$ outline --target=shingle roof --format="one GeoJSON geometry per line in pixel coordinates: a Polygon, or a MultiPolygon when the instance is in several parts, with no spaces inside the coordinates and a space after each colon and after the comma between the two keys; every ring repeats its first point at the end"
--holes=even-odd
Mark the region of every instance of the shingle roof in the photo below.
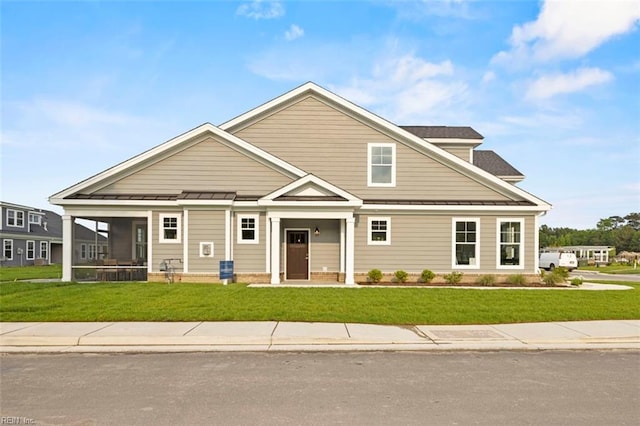
{"type": "Polygon", "coordinates": [[[489,150],[473,150],[473,164],[478,167],[496,176],[502,177],[511,176],[524,176],[521,172],[516,169],[501,157],[493,151],[489,150]]]}
{"type": "Polygon", "coordinates": [[[467,126],[398,126],[401,128],[421,138],[445,138],[468,139],[483,139],[484,137],[472,128],[467,126]]]}

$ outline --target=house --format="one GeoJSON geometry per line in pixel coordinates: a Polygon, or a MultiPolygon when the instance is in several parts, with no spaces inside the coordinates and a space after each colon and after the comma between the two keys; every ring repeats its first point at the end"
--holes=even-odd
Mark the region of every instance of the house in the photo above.
{"type": "MultiPolygon", "coordinates": [[[[62,235],[62,217],[53,211],[0,201],[1,218],[0,223],[0,239],[2,243],[2,252],[0,259],[2,266],[24,266],[55,263],[62,263],[63,242],[62,235]]],[[[78,223],[74,233],[76,239],[74,245],[84,252],[78,252],[76,258],[86,260],[91,259],[98,254],[96,249],[106,245],[106,238],[83,226],[78,223]]]]}
{"type": "Polygon", "coordinates": [[[576,246],[570,246],[548,247],[543,248],[540,252],[558,252],[556,251],[574,253],[579,261],[584,264],[591,265],[608,265],[610,260],[610,253],[615,254],[615,247],[609,246],[593,246],[580,245],[576,246]]]}
{"type": "Polygon", "coordinates": [[[163,280],[165,260],[172,259],[178,281],[219,281],[220,261],[232,261],[236,281],[279,284],[284,281],[329,281],[350,284],[366,280],[366,273],[375,267],[388,274],[400,269],[416,275],[426,268],[438,273],[462,271],[467,279],[483,274],[538,276],[538,219],[552,206],[515,185],[524,176],[492,151],[476,151],[484,137],[469,127],[398,126],[313,83],[307,83],[218,126],[206,123],[51,196],[51,203],[64,207],[63,226],[64,251],[63,279],[72,280],[79,265],[73,262],[73,222],[79,218],[100,221],[108,226],[110,258],[134,262],[147,273],[147,280],[163,280]]]}

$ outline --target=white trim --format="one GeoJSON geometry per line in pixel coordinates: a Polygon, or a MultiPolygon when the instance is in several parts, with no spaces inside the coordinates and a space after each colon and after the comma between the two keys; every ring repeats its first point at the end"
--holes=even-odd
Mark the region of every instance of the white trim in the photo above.
{"type": "Polygon", "coordinates": [[[535,215],[534,218],[534,270],[537,274],[540,271],[539,266],[539,253],[540,249],[539,248],[539,217],[545,213],[541,213],[540,215],[535,215]]]}
{"type": "Polygon", "coordinates": [[[231,218],[231,209],[226,209],[225,212],[225,249],[224,260],[233,260],[233,244],[232,237],[233,233],[232,232],[233,222],[231,218]]]}
{"type": "Polygon", "coordinates": [[[452,241],[451,264],[453,269],[480,269],[480,257],[481,253],[480,246],[480,239],[481,234],[480,229],[480,217],[452,217],[452,233],[451,231],[452,238],[451,243],[452,241]],[[456,248],[456,222],[475,222],[476,226],[475,235],[476,233],[475,250],[475,259],[473,264],[465,265],[457,265],[456,248]]]}
{"type": "Polygon", "coordinates": [[[294,219],[345,219],[353,217],[353,210],[345,211],[325,211],[303,210],[271,210],[267,212],[267,218],[294,219]]]}
{"type": "Polygon", "coordinates": [[[290,231],[296,232],[297,231],[302,231],[307,233],[307,276],[306,280],[310,280],[311,270],[311,232],[310,228],[284,228],[284,269],[285,275],[284,279],[287,280],[289,279],[287,275],[288,271],[288,257],[287,259],[288,251],[288,242],[287,233],[290,231]]]}
{"type": "Polygon", "coordinates": [[[35,259],[35,255],[36,249],[35,240],[26,240],[25,249],[25,259],[28,260],[33,260],[35,259]],[[29,243],[33,243],[32,253],[31,257],[29,257],[29,243]]]}
{"type": "Polygon", "coordinates": [[[367,245],[391,245],[391,218],[389,217],[369,216],[367,223],[368,223],[367,230],[367,245]],[[378,222],[385,221],[386,223],[385,239],[386,240],[382,241],[372,240],[372,221],[380,221],[378,222]]]}
{"type": "Polygon", "coordinates": [[[40,258],[45,260],[49,261],[50,255],[50,245],[48,241],[40,241],[39,247],[40,249],[40,258]],[[42,249],[43,245],[46,246],[46,256],[42,256],[42,249]]]}
{"type": "Polygon", "coordinates": [[[390,204],[364,204],[360,211],[364,213],[370,211],[455,211],[481,211],[485,212],[490,211],[519,212],[539,212],[542,210],[550,210],[548,209],[544,209],[539,206],[508,206],[486,205],[412,205],[390,204]]]}
{"type": "Polygon", "coordinates": [[[189,270],[189,221],[189,212],[186,208],[183,213],[183,227],[184,231],[183,242],[183,272],[188,274],[189,270]]]}
{"type": "Polygon", "coordinates": [[[345,251],[345,284],[351,285],[355,284],[354,276],[355,252],[355,219],[352,215],[352,217],[346,218],[345,251]]]}
{"type": "Polygon", "coordinates": [[[88,256],[88,251],[87,244],[85,243],[81,243],[80,246],[79,260],[87,260],[88,256]]]}
{"type": "Polygon", "coordinates": [[[214,256],[214,243],[215,242],[212,241],[208,242],[200,242],[199,245],[199,257],[204,258],[213,258],[214,256]],[[209,252],[207,255],[207,251],[209,252]],[[206,248],[209,247],[208,249],[206,248]]]}
{"type": "Polygon", "coordinates": [[[62,270],[62,281],[71,281],[73,276],[72,269],[73,262],[74,220],[72,216],[66,214],[62,216],[63,251],[62,261],[63,263],[62,270]]]}
{"type": "Polygon", "coordinates": [[[267,218],[265,218],[265,272],[270,274],[271,268],[271,241],[272,237],[271,232],[271,221],[267,218]]]}
{"type": "Polygon", "coordinates": [[[154,211],[150,210],[146,212],[147,222],[147,272],[152,274],[153,270],[153,265],[154,261],[153,254],[153,212],[154,211]]]}
{"type": "Polygon", "coordinates": [[[162,244],[177,244],[181,243],[181,213],[159,213],[159,221],[158,225],[159,229],[159,237],[158,242],[162,244]],[[176,218],[176,239],[168,239],[164,237],[164,218],[176,218]]]}
{"type": "Polygon", "coordinates": [[[237,244],[259,244],[260,214],[242,214],[237,214],[236,229],[237,227],[237,244]],[[242,225],[242,219],[254,219],[254,239],[244,239],[242,233],[243,230],[242,225]]]}
{"type": "Polygon", "coordinates": [[[340,242],[339,251],[340,249],[339,258],[339,272],[344,274],[345,270],[345,258],[346,258],[345,254],[346,250],[345,249],[346,227],[346,220],[339,220],[340,226],[340,242]]]}
{"type": "Polygon", "coordinates": [[[3,243],[2,247],[3,247],[2,257],[6,259],[7,260],[12,261],[13,259],[14,245],[14,240],[12,239],[3,239],[3,243]],[[6,252],[7,244],[8,242],[10,246],[10,256],[6,256],[6,252]]]}
{"type": "Polygon", "coordinates": [[[362,200],[350,193],[312,174],[308,174],[303,177],[292,182],[266,195],[257,201],[257,205],[282,205],[305,206],[317,206],[320,204],[323,206],[362,206],[362,200]],[[333,201],[327,202],[322,201],[306,202],[302,201],[290,202],[281,202],[273,201],[277,198],[293,191],[310,183],[314,184],[326,191],[346,199],[348,202],[337,202],[333,201]]]}
{"type": "Polygon", "coordinates": [[[6,220],[5,218],[7,228],[24,228],[25,222],[25,212],[21,210],[11,209],[6,209],[6,220]],[[13,224],[9,223],[9,212],[14,213],[13,218],[13,224]],[[18,225],[18,214],[22,214],[22,225],[18,225]]]}
{"type": "Polygon", "coordinates": [[[272,233],[271,242],[271,284],[280,284],[280,218],[275,217],[270,219],[271,221],[271,229],[272,233]]]}
{"type": "MultiPolygon", "coordinates": [[[[498,217],[496,220],[496,269],[513,270],[519,270],[524,269],[525,259],[525,222],[524,218],[506,218],[498,217]],[[520,224],[520,242],[518,243],[519,265],[501,265],[501,248],[502,244],[501,237],[501,224],[506,222],[515,222],[520,224]]],[[[514,245],[516,243],[505,243],[514,245]]]]}
{"type": "MultiPolygon", "coordinates": [[[[396,187],[396,143],[367,143],[367,187],[396,187]],[[391,148],[392,152],[391,175],[391,182],[387,183],[372,182],[373,168],[374,166],[372,162],[372,152],[373,148],[391,148]]],[[[375,165],[378,166],[385,166],[383,165],[375,165]]]]}

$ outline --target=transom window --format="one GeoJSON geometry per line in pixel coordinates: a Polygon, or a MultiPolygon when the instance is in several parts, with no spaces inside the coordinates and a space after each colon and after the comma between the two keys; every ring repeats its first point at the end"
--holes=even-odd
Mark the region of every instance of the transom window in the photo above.
{"type": "Polygon", "coordinates": [[[523,241],[523,219],[497,219],[498,239],[498,263],[497,267],[502,269],[517,268],[522,267],[523,241]]]}
{"type": "Polygon", "coordinates": [[[257,244],[259,241],[258,233],[259,225],[259,215],[255,214],[250,215],[238,215],[238,230],[237,239],[239,244],[257,244]]]}
{"type": "Polygon", "coordinates": [[[479,268],[479,219],[475,218],[453,218],[453,248],[452,259],[453,257],[452,267],[459,268],[475,269],[479,268]]]}
{"type": "Polygon", "coordinates": [[[160,230],[160,243],[180,243],[180,214],[159,214],[160,230]]]}
{"type": "Polygon", "coordinates": [[[368,186],[395,186],[396,154],[396,148],[395,144],[383,143],[368,143],[368,186]]]}
{"type": "Polygon", "coordinates": [[[7,215],[6,222],[7,226],[20,227],[24,227],[24,213],[23,211],[8,209],[7,211],[7,215]]]}
{"type": "Polygon", "coordinates": [[[368,245],[390,245],[390,217],[368,217],[368,245]]]}

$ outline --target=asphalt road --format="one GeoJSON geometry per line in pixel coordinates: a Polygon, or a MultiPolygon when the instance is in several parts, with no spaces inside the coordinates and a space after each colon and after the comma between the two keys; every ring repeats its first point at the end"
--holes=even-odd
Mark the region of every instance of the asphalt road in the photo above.
{"type": "Polygon", "coordinates": [[[640,353],[628,351],[563,352],[430,353],[247,353],[6,355],[1,357],[0,411],[5,425],[9,417],[23,424],[88,425],[297,425],[301,424],[396,425],[426,424],[537,425],[635,425],[640,423],[640,353]]]}
{"type": "Polygon", "coordinates": [[[640,274],[609,274],[589,271],[581,270],[573,270],[570,275],[573,276],[581,276],[588,281],[589,279],[598,280],[628,281],[629,282],[640,282],[640,274]]]}

